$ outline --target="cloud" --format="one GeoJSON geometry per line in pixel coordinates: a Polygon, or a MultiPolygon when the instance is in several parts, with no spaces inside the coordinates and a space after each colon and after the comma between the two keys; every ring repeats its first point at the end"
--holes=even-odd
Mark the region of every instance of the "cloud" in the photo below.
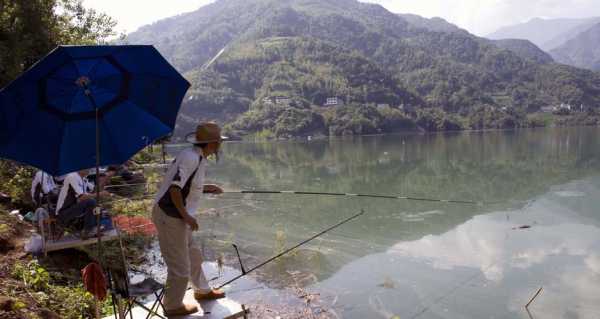
{"type": "Polygon", "coordinates": [[[378,3],[395,13],[412,13],[427,17],[441,17],[477,35],[485,35],[495,31],[500,27],[525,22],[535,17],[550,18],[580,18],[594,16],[600,16],[600,7],[597,0],[530,0],[526,1],[518,0],[459,0],[455,1],[441,0],[402,1],[398,0],[367,0],[363,2],[378,3]]]}
{"type": "MultiPolygon", "coordinates": [[[[503,26],[524,22],[536,17],[557,18],[577,18],[593,16],[600,16],[600,7],[595,0],[458,0],[454,1],[444,0],[420,0],[416,1],[394,0],[360,0],[364,2],[378,3],[395,13],[411,13],[427,17],[441,17],[477,35],[486,35],[503,26]]],[[[102,11],[117,19],[119,30],[125,30],[131,32],[142,26],[164,18],[195,10],[214,1],[212,0],[125,0],[83,0],[86,6],[102,11]]]]}
{"type": "Polygon", "coordinates": [[[415,241],[401,242],[390,248],[388,253],[414,258],[428,260],[434,268],[448,270],[460,267],[478,268],[488,280],[495,282],[503,281],[506,270],[524,270],[543,263],[551,256],[565,255],[570,256],[586,256],[585,262],[591,273],[600,269],[600,256],[592,253],[600,244],[600,228],[592,225],[585,225],[564,220],[560,223],[547,225],[536,225],[530,230],[525,231],[513,230],[513,227],[524,224],[529,220],[551,220],[548,211],[563,216],[576,216],[576,213],[565,207],[556,208],[550,201],[541,200],[526,209],[521,215],[509,220],[503,219],[509,212],[499,212],[495,214],[478,216],[442,235],[429,235],[415,241]]]}
{"type": "Polygon", "coordinates": [[[118,21],[117,29],[120,31],[132,32],[144,25],[150,24],[159,20],[187,12],[193,11],[207,4],[213,2],[213,0],[162,0],[158,1],[154,0],[84,0],[84,6],[106,13],[118,21]]]}

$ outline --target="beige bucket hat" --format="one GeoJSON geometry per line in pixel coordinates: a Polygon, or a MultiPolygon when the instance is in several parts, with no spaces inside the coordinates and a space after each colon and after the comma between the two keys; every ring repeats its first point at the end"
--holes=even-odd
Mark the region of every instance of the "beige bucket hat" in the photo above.
{"type": "Polygon", "coordinates": [[[188,134],[186,137],[186,142],[193,144],[203,144],[215,142],[221,142],[229,139],[227,137],[221,135],[221,129],[217,123],[211,122],[205,122],[198,125],[196,131],[188,134]]]}

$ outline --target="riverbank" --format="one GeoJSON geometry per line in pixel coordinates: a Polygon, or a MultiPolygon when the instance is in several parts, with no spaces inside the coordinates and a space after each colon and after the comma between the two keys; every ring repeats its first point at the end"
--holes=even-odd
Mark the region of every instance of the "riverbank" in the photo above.
{"type": "Polygon", "coordinates": [[[94,302],[92,296],[83,289],[80,278],[80,265],[89,261],[86,255],[75,251],[66,252],[51,255],[44,259],[38,259],[26,253],[24,247],[34,230],[31,225],[8,213],[7,207],[0,207],[0,236],[1,240],[0,269],[0,318],[40,318],[44,319],[65,318],[74,318],[92,316],[94,302]]]}
{"type": "MultiPolygon", "coordinates": [[[[94,259],[94,247],[78,250],[74,249],[51,253],[45,258],[30,255],[25,250],[25,245],[35,230],[32,225],[9,213],[9,207],[0,207],[0,318],[30,319],[91,318],[94,314],[94,299],[82,286],[81,269],[94,259]]],[[[271,289],[250,278],[240,282],[227,291],[229,296],[246,304],[251,312],[249,318],[298,318],[328,319],[338,317],[319,304],[318,294],[312,294],[299,287],[292,288],[271,289]]],[[[156,239],[147,238],[141,242],[139,238],[125,236],[126,257],[136,271],[130,275],[142,273],[157,275],[159,280],[164,281],[164,268],[157,245],[156,239]]],[[[236,269],[225,266],[218,271],[222,278],[233,277],[240,272],[236,269]]],[[[101,306],[103,316],[111,315],[112,311],[110,297],[101,306]]],[[[204,265],[207,272],[213,273],[217,271],[217,262],[211,262],[204,265]]],[[[110,259],[116,248],[108,243],[105,252],[110,259]]],[[[226,264],[234,264],[233,256],[228,256],[226,264]]],[[[211,260],[217,259],[213,253],[211,260]]]]}
{"type": "MultiPolygon", "coordinates": [[[[527,114],[520,114],[506,110],[497,110],[484,110],[473,116],[463,117],[456,115],[450,115],[443,112],[423,112],[411,117],[407,115],[407,122],[400,126],[388,126],[380,127],[375,120],[372,124],[370,119],[364,118],[353,126],[325,131],[312,131],[299,134],[280,134],[268,128],[261,129],[257,131],[237,129],[229,125],[225,126],[225,134],[229,136],[231,140],[252,142],[261,141],[305,139],[314,140],[332,137],[351,136],[365,136],[399,134],[422,134],[448,132],[478,132],[487,131],[563,127],[590,126],[600,126],[600,113],[594,110],[564,114],[543,113],[539,112],[527,114]]],[[[176,137],[172,141],[182,141],[176,137]]]]}

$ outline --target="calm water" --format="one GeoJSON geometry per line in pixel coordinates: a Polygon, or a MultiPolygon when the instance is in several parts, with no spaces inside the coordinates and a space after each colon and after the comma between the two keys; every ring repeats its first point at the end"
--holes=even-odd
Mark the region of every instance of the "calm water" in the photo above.
{"type": "MultiPolygon", "coordinates": [[[[244,195],[228,194],[205,202],[201,219],[203,231],[197,237],[210,251],[233,253],[231,242],[238,245],[247,268],[343,219],[364,209],[366,215],[305,246],[301,250],[258,272],[251,279],[260,289],[271,293],[298,286],[319,294],[332,313],[344,318],[472,318],[530,318],[522,308],[540,286],[543,290],[530,309],[533,318],[600,318],[600,144],[598,127],[497,132],[340,138],[309,142],[233,143],[225,144],[220,164],[212,166],[208,178],[231,189],[298,190],[398,195],[501,203],[481,206],[415,202],[396,200],[280,195],[244,195]],[[520,229],[525,224],[532,228],[520,229]]],[[[228,288],[233,292],[248,281],[228,288]]],[[[237,267],[235,260],[230,258],[227,265],[237,267]]]]}

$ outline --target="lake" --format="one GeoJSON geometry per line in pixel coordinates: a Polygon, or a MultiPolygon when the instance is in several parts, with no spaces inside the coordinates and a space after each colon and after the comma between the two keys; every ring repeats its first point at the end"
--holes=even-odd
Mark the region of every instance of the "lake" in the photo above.
{"type": "Polygon", "coordinates": [[[200,218],[202,231],[196,235],[210,257],[225,254],[230,271],[220,278],[221,282],[235,274],[239,268],[231,243],[237,244],[246,268],[250,268],[280,251],[362,210],[365,215],[335,230],[227,288],[232,296],[243,295],[240,286],[256,296],[263,292],[270,300],[289,289],[298,288],[318,295],[325,309],[334,317],[349,318],[531,318],[600,318],[600,127],[584,128],[554,128],[531,130],[351,137],[309,141],[282,141],[259,143],[225,143],[219,164],[211,164],[207,179],[225,186],[226,190],[291,190],[392,195],[484,202],[480,205],[348,197],[326,197],[284,194],[278,195],[227,194],[205,200],[200,218]],[[541,286],[542,291],[532,304],[529,315],[523,307],[541,286]]]}

